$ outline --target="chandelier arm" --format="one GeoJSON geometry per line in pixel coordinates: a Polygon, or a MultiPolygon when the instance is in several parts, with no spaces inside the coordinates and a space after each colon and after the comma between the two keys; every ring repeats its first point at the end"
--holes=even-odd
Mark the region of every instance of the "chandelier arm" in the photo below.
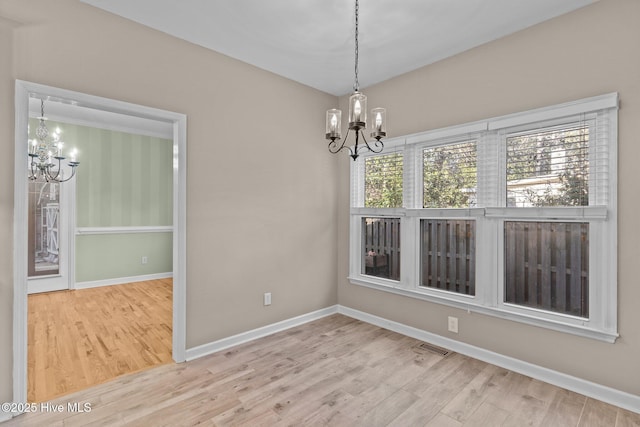
{"type": "Polygon", "coordinates": [[[334,141],[330,141],[328,144],[328,148],[331,153],[334,154],[338,153],[340,151],[344,148],[344,141],[339,147],[338,144],[334,141]]]}
{"type": "Polygon", "coordinates": [[[64,179],[56,179],[55,183],[56,182],[59,183],[63,183],[68,181],[72,179],[75,176],[76,170],[77,165],[72,165],[72,170],[71,174],[68,178],[64,179]]]}
{"type": "Polygon", "coordinates": [[[58,162],[58,167],[56,172],[55,175],[52,175],[51,170],[52,166],[53,168],[53,163],[47,163],[45,166],[45,178],[46,178],[48,182],[60,182],[58,178],[62,169],[61,166],[61,158],[56,157],[56,158],[58,162]]]}
{"type": "Polygon", "coordinates": [[[48,170],[45,174],[45,179],[49,182],[62,183],[66,182],[70,180],[74,177],[76,173],[76,169],[79,163],[77,162],[72,162],[74,163],[69,163],[69,166],[71,166],[72,171],[70,176],[68,178],[64,179],[58,178],[60,175],[60,168],[58,171],[55,176],[51,176],[48,170]]]}
{"type": "Polygon", "coordinates": [[[55,175],[52,175],[48,168],[44,170],[44,176],[46,181],[49,182],[59,182],[58,178],[59,174],[59,170],[55,175]]]}
{"type": "Polygon", "coordinates": [[[30,155],[31,159],[30,166],[30,173],[27,177],[31,180],[36,180],[38,175],[37,172],[37,164],[36,164],[34,156],[30,155]]]}
{"type": "Polygon", "coordinates": [[[362,134],[362,138],[368,150],[374,153],[379,153],[383,150],[384,146],[383,142],[379,139],[376,139],[376,141],[372,143],[375,148],[375,149],[368,143],[363,133],[362,134]]]}
{"type": "Polygon", "coordinates": [[[348,129],[344,139],[340,145],[339,148],[335,140],[331,140],[328,145],[328,148],[330,152],[334,154],[339,152],[346,148],[347,149],[351,152],[351,148],[345,145],[348,139],[349,134],[349,130],[348,129]]]}
{"type": "Polygon", "coordinates": [[[344,148],[344,141],[339,147],[338,144],[334,141],[336,140],[333,140],[328,143],[328,148],[330,152],[334,154],[339,152],[340,151],[344,148]]]}

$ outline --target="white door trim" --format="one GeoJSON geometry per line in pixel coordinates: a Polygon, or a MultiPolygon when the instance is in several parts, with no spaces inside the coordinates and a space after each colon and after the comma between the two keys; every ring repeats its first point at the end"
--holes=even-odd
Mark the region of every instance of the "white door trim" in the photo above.
{"type": "Polygon", "coordinates": [[[78,105],[96,110],[117,113],[138,118],[172,123],[173,129],[173,214],[174,222],[173,245],[173,344],[172,355],[175,362],[184,362],[186,355],[186,166],[186,115],[105,98],[20,80],[15,81],[15,154],[13,263],[14,281],[13,342],[13,402],[27,402],[27,242],[25,238],[28,232],[27,214],[28,210],[26,192],[28,179],[24,167],[27,151],[28,102],[31,94],[72,102],[78,105]]]}

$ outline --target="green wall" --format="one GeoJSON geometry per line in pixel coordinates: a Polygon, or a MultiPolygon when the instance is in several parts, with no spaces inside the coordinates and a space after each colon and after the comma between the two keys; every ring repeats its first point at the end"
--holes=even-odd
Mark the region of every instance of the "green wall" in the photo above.
{"type": "MultiPolygon", "coordinates": [[[[75,147],[78,152],[79,165],[76,177],[76,226],[81,228],[171,226],[173,205],[172,186],[172,140],[51,121],[46,122],[51,134],[57,126],[62,130],[61,139],[65,142],[63,154],[68,156],[68,152],[75,147]]],[[[76,283],[169,272],[172,272],[172,232],[155,233],[82,234],[76,236],[76,283]],[[148,258],[148,264],[140,263],[143,256],[148,258]]],[[[30,119],[30,138],[34,138],[38,123],[38,119],[30,119]]]]}
{"type": "Polygon", "coordinates": [[[112,234],[96,235],[80,235],[76,237],[76,282],[83,282],[168,272],[172,272],[172,232],[163,233],[112,234]],[[144,256],[148,257],[148,263],[143,265],[140,260],[144,256]]]}
{"type": "Polygon", "coordinates": [[[79,126],[64,125],[64,132],[75,140],[74,145],[78,148],[80,165],[77,174],[77,227],[85,227],[141,226],[156,225],[172,225],[172,141],[170,140],[79,126]]]}

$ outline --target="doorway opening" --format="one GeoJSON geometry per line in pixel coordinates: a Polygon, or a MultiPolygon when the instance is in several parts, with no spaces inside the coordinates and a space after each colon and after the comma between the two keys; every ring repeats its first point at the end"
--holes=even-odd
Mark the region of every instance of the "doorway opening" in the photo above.
{"type": "MultiPolygon", "coordinates": [[[[64,231],[63,220],[63,201],[59,199],[56,210],[56,198],[64,198],[65,190],[46,183],[33,186],[32,197],[36,203],[30,208],[29,186],[26,170],[29,110],[30,99],[45,99],[59,109],[49,114],[55,118],[70,118],[77,123],[88,124],[105,121],[112,123],[116,120],[121,127],[144,132],[149,126],[164,128],[170,137],[169,176],[173,186],[170,198],[172,221],[168,230],[136,230],[141,233],[168,232],[172,249],[171,260],[172,280],[165,277],[148,277],[147,282],[165,281],[154,285],[169,291],[172,297],[170,326],[172,359],[176,362],[185,361],[185,267],[186,245],[186,117],[180,114],[42,85],[16,80],[16,114],[15,145],[14,240],[14,401],[27,401],[28,310],[29,306],[28,293],[32,293],[29,277],[36,281],[61,276],[62,266],[67,263],[67,289],[88,288],[112,284],[100,280],[76,281],[75,272],[75,244],[79,229],[75,225],[75,209],[68,209],[69,226],[64,231]],[[24,237],[28,235],[30,218],[33,222],[32,240],[24,237]],[[36,270],[46,271],[39,280],[36,270]]],[[[122,234],[129,230],[111,228],[106,234],[122,234]]],[[[92,234],[91,227],[84,227],[85,236],[92,234]]],[[[120,286],[110,286],[112,294],[120,286]]],[[[104,234],[99,231],[94,229],[93,234],[104,234]]],[[[69,195],[75,190],[67,189],[69,195]]]]}

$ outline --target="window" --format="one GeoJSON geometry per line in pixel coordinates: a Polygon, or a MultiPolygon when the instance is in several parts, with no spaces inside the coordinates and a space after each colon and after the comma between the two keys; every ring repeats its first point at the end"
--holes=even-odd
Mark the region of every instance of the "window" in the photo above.
{"type": "Polygon", "coordinates": [[[386,153],[362,155],[352,166],[350,280],[354,283],[499,317],[611,342],[617,338],[616,249],[617,217],[616,189],[617,127],[617,93],[422,133],[386,141],[386,153]]]}
{"type": "MultiPolygon", "coordinates": [[[[550,222],[534,221],[526,222],[504,221],[504,302],[588,319],[589,283],[588,253],[589,243],[589,223],[573,222],[550,222]]],[[[506,134],[506,173],[507,207],[556,207],[589,206],[589,163],[596,160],[589,150],[590,128],[595,128],[595,122],[583,116],[578,122],[566,123],[556,126],[534,125],[534,129],[506,134]]],[[[540,210],[537,215],[551,219],[555,212],[540,210]]],[[[517,215],[517,209],[510,215],[517,215]]]]}

